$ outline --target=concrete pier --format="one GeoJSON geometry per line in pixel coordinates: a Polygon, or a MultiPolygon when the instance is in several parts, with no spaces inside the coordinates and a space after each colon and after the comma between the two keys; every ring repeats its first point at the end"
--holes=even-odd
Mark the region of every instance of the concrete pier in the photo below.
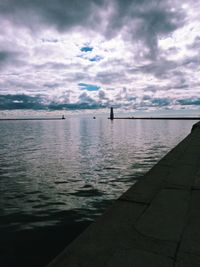
{"type": "Polygon", "coordinates": [[[200,266],[200,123],[197,122],[188,136],[162,159],[157,164],[123,195],[94,223],[64,250],[48,267],[123,267],[196,267],[200,266]]]}

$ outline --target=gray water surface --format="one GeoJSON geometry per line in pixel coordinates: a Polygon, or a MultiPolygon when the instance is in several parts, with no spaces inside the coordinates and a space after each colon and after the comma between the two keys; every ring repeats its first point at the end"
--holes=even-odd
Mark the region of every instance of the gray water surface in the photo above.
{"type": "Polygon", "coordinates": [[[105,117],[99,117],[95,120],[88,116],[76,116],[58,121],[0,121],[0,216],[1,220],[0,227],[17,231],[42,226],[55,225],[68,218],[66,217],[67,211],[76,211],[76,221],[91,220],[97,215],[101,213],[103,208],[111,201],[118,198],[125,191],[163,156],[189,133],[195,121],[176,121],[160,120],[156,121],[136,120],[117,120],[112,122],[105,117]]]}

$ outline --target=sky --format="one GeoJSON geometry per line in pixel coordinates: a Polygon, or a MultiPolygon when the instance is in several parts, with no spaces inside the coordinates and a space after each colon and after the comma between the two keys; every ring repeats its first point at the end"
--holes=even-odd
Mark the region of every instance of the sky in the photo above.
{"type": "Polygon", "coordinates": [[[132,111],[179,110],[199,109],[200,101],[200,0],[81,0],[0,0],[0,110],[84,110],[103,109],[111,107],[132,111]]]}

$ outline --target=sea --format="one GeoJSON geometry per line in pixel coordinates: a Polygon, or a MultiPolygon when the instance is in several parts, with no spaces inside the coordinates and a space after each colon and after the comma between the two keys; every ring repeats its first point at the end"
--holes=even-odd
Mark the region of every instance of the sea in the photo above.
{"type": "Polygon", "coordinates": [[[95,119],[90,115],[81,114],[67,117],[63,120],[26,120],[0,121],[0,266],[5,267],[31,266],[44,267],[57,255],[76,237],[123,193],[139,179],[169,151],[191,132],[192,125],[197,121],[167,120],[108,120],[106,115],[98,115],[95,119]]]}

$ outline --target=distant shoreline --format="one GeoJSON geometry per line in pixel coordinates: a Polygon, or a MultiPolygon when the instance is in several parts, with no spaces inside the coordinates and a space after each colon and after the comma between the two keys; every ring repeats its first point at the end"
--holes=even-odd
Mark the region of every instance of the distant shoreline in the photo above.
{"type": "MultiPolygon", "coordinates": [[[[130,120],[200,120],[200,117],[114,117],[113,121],[114,120],[123,120],[121,119],[130,120]]],[[[20,121],[43,120],[65,120],[65,118],[0,118],[0,121],[20,121]]],[[[109,117],[108,119],[110,119],[109,117]]]]}
{"type": "Polygon", "coordinates": [[[66,118],[3,118],[5,119],[0,119],[0,121],[14,121],[29,120],[63,120],[66,118]]]}
{"type": "Polygon", "coordinates": [[[119,119],[123,119],[138,120],[138,119],[143,120],[200,120],[200,117],[115,117],[113,120],[119,119]]]}

